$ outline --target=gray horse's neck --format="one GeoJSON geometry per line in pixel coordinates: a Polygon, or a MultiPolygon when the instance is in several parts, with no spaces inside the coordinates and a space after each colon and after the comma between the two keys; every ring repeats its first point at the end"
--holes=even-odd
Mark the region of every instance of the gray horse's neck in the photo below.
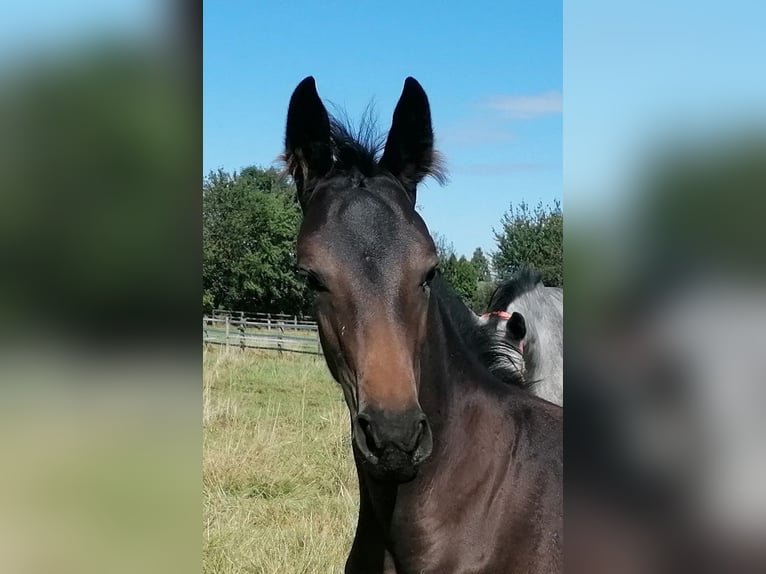
{"type": "Polygon", "coordinates": [[[559,288],[546,287],[539,283],[535,288],[522,294],[508,305],[506,313],[520,312],[525,318],[527,329],[524,345],[524,359],[528,379],[537,382],[535,386],[535,394],[559,405],[563,404],[563,365],[561,359],[563,355],[563,291],[559,288]]]}

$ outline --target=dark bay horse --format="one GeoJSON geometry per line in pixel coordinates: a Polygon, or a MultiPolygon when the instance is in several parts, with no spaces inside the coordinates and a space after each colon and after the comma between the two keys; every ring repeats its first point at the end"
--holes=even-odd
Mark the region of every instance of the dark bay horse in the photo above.
{"type": "Polygon", "coordinates": [[[562,409],[498,380],[478,361],[457,320],[451,317],[450,303],[432,293],[437,278],[435,245],[415,206],[417,184],[428,175],[440,177],[427,96],[418,82],[407,77],[381,156],[373,141],[353,136],[348,129],[330,117],[317,93],[313,77],[301,81],[291,97],[287,120],[284,160],[295,183],[303,215],[297,243],[298,267],[315,293],[315,312],[328,369],[342,389],[349,410],[354,454],[360,486],[360,508],[355,538],[346,565],[346,573],[548,573],[560,571],[562,560],[562,409]]]}

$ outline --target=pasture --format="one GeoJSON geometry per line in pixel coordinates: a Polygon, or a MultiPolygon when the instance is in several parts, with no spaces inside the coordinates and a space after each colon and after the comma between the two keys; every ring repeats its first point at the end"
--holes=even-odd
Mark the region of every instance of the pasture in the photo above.
{"type": "Polygon", "coordinates": [[[322,357],[286,353],[283,357],[274,352],[229,348],[207,345],[203,357],[203,571],[212,574],[259,573],[342,573],[355,529],[358,503],[357,481],[350,448],[348,412],[339,389],[328,373],[322,357]]]}

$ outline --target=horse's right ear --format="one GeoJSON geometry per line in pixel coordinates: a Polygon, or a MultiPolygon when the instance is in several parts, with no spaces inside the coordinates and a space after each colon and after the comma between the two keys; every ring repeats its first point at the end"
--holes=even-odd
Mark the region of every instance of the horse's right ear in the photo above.
{"type": "Polygon", "coordinates": [[[285,147],[284,158],[287,168],[295,183],[301,207],[305,210],[312,189],[317,179],[327,174],[332,166],[333,160],[331,144],[329,116],[317,92],[314,78],[310,76],[299,83],[291,97],[288,110],[285,138],[285,147]]]}

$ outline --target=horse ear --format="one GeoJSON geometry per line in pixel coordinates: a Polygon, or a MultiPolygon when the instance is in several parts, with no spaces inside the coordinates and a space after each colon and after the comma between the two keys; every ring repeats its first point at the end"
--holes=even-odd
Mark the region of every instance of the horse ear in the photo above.
{"type": "Polygon", "coordinates": [[[506,325],[506,332],[511,340],[519,342],[523,340],[527,332],[525,319],[519,312],[513,312],[506,325]]]}
{"type": "Polygon", "coordinates": [[[295,182],[301,207],[305,210],[311,190],[316,179],[326,175],[332,166],[333,160],[331,144],[329,116],[317,92],[314,78],[309,76],[299,83],[291,97],[288,110],[286,130],[284,159],[289,172],[295,182]]]}
{"type": "Polygon", "coordinates": [[[405,81],[403,90],[394,112],[392,123],[381,160],[380,165],[400,180],[409,193],[414,204],[416,197],[416,186],[425,176],[432,175],[443,181],[438,166],[438,156],[434,149],[434,141],[429,102],[426,94],[421,85],[413,77],[408,77],[405,81]]]}

